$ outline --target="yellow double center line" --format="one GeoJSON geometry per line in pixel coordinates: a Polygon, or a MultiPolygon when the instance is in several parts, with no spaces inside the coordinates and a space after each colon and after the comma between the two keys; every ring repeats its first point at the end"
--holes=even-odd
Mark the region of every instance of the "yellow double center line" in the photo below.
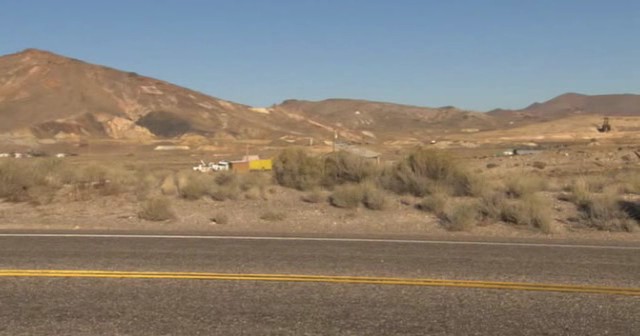
{"type": "Polygon", "coordinates": [[[329,276],[315,275],[262,274],[197,273],[193,272],[132,272],[110,271],[76,270],[0,270],[0,277],[39,277],[62,278],[100,278],[123,279],[177,279],[255,281],[282,282],[301,282],[351,284],[424,286],[493,289],[556,292],[589,293],[634,296],[640,296],[640,288],[626,288],[597,286],[506,282],[459,280],[399,278],[381,277],[329,276]]]}

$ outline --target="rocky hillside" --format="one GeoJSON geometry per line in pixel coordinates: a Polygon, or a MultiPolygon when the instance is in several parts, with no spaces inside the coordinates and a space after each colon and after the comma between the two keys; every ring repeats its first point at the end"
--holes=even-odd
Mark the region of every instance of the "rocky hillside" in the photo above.
{"type": "Polygon", "coordinates": [[[448,132],[453,133],[476,132],[495,128],[500,125],[500,121],[483,113],[464,111],[453,107],[431,108],[362,100],[342,99],[329,99],[315,102],[311,101],[291,100],[286,101],[274,108],[277,112],[295,115],[340,129],[348,130],[352,133],[374,138],[407,137],[413,137],[420,138],[432,132],[448,132]]]}
{"type": "Polygon", "coordinates": [[[254,112],[247,106],[215,98],[165,82],[130,72],[125,72],[64,57],[45,51],[30,49],[19,53],[0,57],[0,133],[25,134],[40,138],[62,138],[68,136],[103,137],[121,139],[175,138],[187,133],[203,134],[209,137],[240,138],[259,138],[281,133],[286,134],[290,132],[269,121],[268,115],[254,112]]]}

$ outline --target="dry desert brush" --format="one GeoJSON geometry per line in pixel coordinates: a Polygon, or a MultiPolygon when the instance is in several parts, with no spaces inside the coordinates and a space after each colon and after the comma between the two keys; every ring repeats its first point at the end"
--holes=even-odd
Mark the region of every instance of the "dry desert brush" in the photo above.
{"type": "Polygon", "coordinates": [[[274,159],[273,168],[274,177],[277,183],[285,187],[292,188],[304,191],[309,190],[319,185],[322,178],[322,163],[318,158],[310,156],[302,149],[298,148],[286,148],[274,159]]]}
{"type": "Polygon", "coordinates": [[[145,220],[152,221],[165,221],[170,220],[175,218],[175,215],[172,209],[170,200],[166,198],[162,197],[153,197],[148,199],[141,204],[140,209],[138,213],[138,218],[145,220]]]}
{"type": "Polygon", "coordinates": [[[385,170],[381,179],[383,185],[388,189],[400,194],[412,194],[420,197],[434,193],[445,191],[457,196],[470,195],[471,187],[473,180],[469,172],[460,165],[457,160],[447,153],[442,151],[429,149],[420,148],[415,150],[405,158],[390,168],[385,170]]]}

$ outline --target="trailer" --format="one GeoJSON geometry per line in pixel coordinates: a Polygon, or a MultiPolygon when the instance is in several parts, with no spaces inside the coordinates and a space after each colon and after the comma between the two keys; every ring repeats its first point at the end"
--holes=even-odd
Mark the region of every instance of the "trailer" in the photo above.
{"type": "Polygon", "coordinates": [[[260,160],[255,160],[249,161],[249,170],[252,171],[268,171],[272,170],[272,160],[268,159],[258,159],[260,160]]]}

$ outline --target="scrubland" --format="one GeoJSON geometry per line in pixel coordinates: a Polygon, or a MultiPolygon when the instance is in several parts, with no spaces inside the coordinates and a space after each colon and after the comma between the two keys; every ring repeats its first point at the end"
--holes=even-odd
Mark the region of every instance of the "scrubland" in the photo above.
{"type": "Polygon", "coordinates": [[[345,152],[313,155],[300,148],[287,148],[275,155],[273,172],[235,174],[231,172],[201,173],[185,168],[152,168],[124,162],[74,163],[54,158],[6,159],[0,160],[0,227],[110,229],[159,228],[163,229],[311,233],[327,233],[424,234],[453,232],[505,234],[511,232],[553,236],[584,232],[616,232],[634,235],[640,228],[640,170],[633,164],[615,170],[563,172],[533,158],[516,165],[504,159],[470,162],[447,151],[420,147],[399,154],[396,161],[376,163],[345,152]],[[505,169],[508,164],[518,168],[505,169]]]}

